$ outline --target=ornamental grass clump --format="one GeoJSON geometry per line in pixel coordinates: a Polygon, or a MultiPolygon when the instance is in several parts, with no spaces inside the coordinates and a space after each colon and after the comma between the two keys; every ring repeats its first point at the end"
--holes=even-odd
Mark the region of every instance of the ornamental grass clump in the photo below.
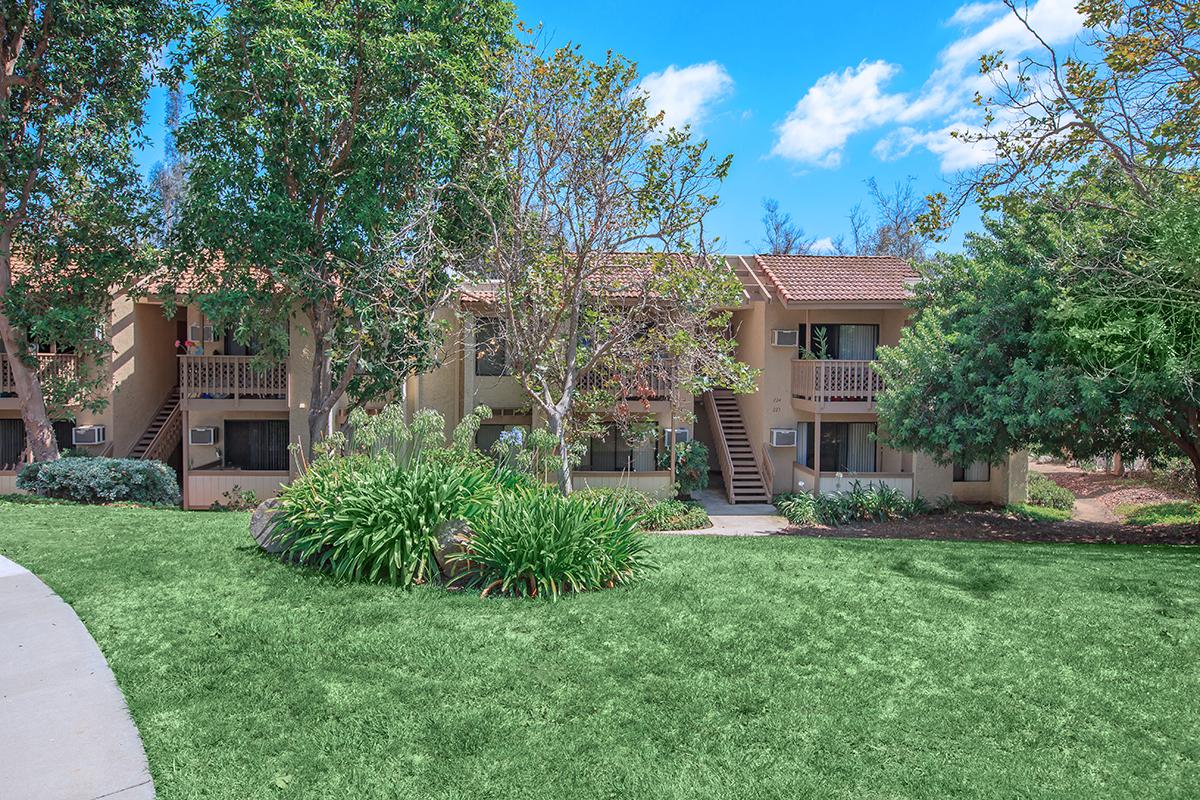
{"type": "Polygon", "coordinates": [[[416,460],[405,468],[360,456],[316,460],[303,475],[280,492],[278,526],[284,554],[345,579],[386,582],[406,587],[439,579],[437,528],[448,520],[479,518],[494,501],[496,489],[488,473],[460,465],[416,460]]]}
{"type": "Polygon", "coordinates": [[[502,493],[493,507],[472,525],[472,535],[465,549],[449,558],[463,569],[455,579],[456,584],[480,589],[482,595],[501,594],[557,599],[561,594],[615,587],[629,582],[655,568],[650,559],[647,536],[640,527],[638,514],[619,501],[604,497],[564,497],[552,489],[539,487],[534,489],[524,488],[502,493]]]}

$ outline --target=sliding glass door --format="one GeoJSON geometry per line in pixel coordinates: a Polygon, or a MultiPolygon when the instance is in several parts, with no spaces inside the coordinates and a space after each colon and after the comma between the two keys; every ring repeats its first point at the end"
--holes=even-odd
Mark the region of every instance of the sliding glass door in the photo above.
{"type": "MultiPolygon", "coordinates": [[[[839,422],[823,422],[821,427],[820,446],[820,467],[822,472],[872,473],[877,471],[875,432],[877,427],[875,423],[839,422]]],[[[797,445],[797,459],[800,466],[814,467],[815,453],[815,422],[801,422],[798,426],[797,445]]]]}

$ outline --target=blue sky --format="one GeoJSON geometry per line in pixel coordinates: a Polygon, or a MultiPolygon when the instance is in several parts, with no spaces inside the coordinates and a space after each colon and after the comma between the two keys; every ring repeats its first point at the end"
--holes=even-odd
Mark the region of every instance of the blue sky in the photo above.
{"type": "MultiPolygon", "coordinates": [[[[722,205],[709,217],[708,232],[720,236],[726,253],[761,249],[763,197],[775,197],[809,235],[823,240],[848,235],[847,213],[856,202],[867,204],[865,181],[873,177],[886,187],[911,176],[919,193],[943,189],[954,171],[980,163],[988,154],[950,139],[948,130],[968,128],[979,119],[970,101],[976,88],[984,88],[977,73],[978,55],[1001,48],[1011,55],[1029,51],[1033,43],[1010,12],[997,2],[847,3],[813,2],[728,3],[699,0],[600,1],[518,0],[517,16],[528,24],[542,24],[550,45],[577,42],[591,58],[601,58],[609,48],[638,62],[650,98],[672,121],[689,123],[710,141],[713,152],[734,154],[732,173],[720,191],[722,205]]],[[[1069,42],[1081,29],[1073,0],[1037,0],[1030,4],[1030,20],[1053,44],[1069,42]]],[[[140,157],[145,168],[161,158],[163,93],[153,94],[148,114],[152,144],[140,157]]],[[[978,225],[976,212],[965,214],[945,247],[957,249],[963,232],[978,225]]]]}

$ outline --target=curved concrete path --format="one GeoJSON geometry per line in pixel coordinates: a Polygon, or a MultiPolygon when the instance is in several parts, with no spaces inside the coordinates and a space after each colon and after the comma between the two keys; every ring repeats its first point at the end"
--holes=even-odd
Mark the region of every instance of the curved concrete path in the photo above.
{"type": "Polygon", "coordinates": [[[130,717],[123,696],[100,650],[73,610],[32,573],[0,555],[0,797],[25,800],[152,800],[154,789],[140,737],[130,717]]]}

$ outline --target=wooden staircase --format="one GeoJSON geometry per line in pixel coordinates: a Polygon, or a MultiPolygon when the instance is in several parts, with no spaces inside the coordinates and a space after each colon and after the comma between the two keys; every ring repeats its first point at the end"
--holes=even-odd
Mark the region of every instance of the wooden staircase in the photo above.
{"type": "Polygon", "coordinates": [[[168,458],[180,440],[182,432],[182,418],[179,387],[175,386],[160,406],[156,414],[139,439],[130,450],[127,457],[136,459],[161,460],[168,458]]]}
{"type": "Polygon", "coordinates": [[[766,485],[755,457],[736,398],[730,390],[718,389],[705,394],[704,399],[720,461],[729,503],[768,503],[771,499],[770,490],[766,485]]]}

